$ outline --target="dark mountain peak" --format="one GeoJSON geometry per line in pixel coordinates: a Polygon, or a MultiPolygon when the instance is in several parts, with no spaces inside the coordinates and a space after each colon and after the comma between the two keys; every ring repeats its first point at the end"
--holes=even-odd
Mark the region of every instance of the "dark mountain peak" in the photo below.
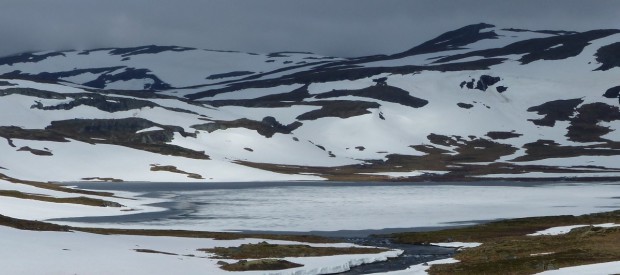
{"type": "Polygon", "coordinates": [[[135,55],[144,54],[155,54],[168,51],[180,52],[185,51],[191,50],[195,50],[195,48],[184,47],[176,46],[168,46],[148,45],[143,46],[132,47],[110,48],[101,48],[83,51],[78,54],[83,55],[87,55],[93,52],[102,51],[108,51],[112,55],[118,55],[123,57],[127,57],[135,55]]]}
{"type": "Polygon", "coordinates": [[[144,54],[155,54],[167,51],[171,51],[180,52],[190,50],[194,50],[194,48],[181,47],[175,46],[166,46],[148,45],[146,46],[135,47],[125,48],[118,48],[111,51],[110,50],[110,54],[116,55],[120,55],[124,57],[135,55],[144,54]]]}
{"type": "Polygon", "coordinates": [[[61,56],[65,56],[64,52],[55,52],[40,54],[29,52],[23,53],[4,57],[0,57],[0,65],[7,65],[11,66],[17,63],[35,63],[41,61],[50,57],[61,56]]]}
{"type": "Polygon", "coordinates": [[[445,33],[433,39],[419,45],[402,53],[396,55],[393,57],[398,57],[445,51],[448,50],[458,49],[469,44],[471,44],[484,39],[495,39],[499,36],[493,31],[482,31],[486,29],[495,27],[494,25],[483,23],[479,23],[470,25],[451,31],[445,33]]]}
{"type": "Polygon", "coordinates": [[[554,30],[531,30],[515,28],[506,28],[501,30],[504,30],[502,31],[519,32],[527,32],[538,33],[556,35],[560,35],[575,34],[579,32],[574,31],[554,30]]]}

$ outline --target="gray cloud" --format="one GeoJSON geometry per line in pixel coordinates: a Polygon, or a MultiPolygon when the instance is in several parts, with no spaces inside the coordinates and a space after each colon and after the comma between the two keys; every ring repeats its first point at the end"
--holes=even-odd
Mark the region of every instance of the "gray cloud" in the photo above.
{"type": "Polygon", "coordinates": [[[0,55],[4,55],[33,50],[57,50],[61,49],[132,46],[151,44],[189,46],[203,48],[261,52],[270,52],[286,50],[307,51],[336,56],[354,56],[397,52],[411,47],[444,32],[470,24],[484,22],[504,27],[539,29],[587,30],[601,28],[618,28],[620,24],[620,1],[610,0],[591,1],[573,0],[531,0],[509,1],[483,0],[460,1],[424,0],[263,0],[259,1],[245,0],[185,0],[181,1],[163,0],[21,0],[4,2],[0,11],[0,55]]]}

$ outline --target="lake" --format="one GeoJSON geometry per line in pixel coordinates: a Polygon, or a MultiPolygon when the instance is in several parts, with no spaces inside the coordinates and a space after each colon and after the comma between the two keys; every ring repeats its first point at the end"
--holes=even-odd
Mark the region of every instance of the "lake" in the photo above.
{"type": "Polygon", "coordinates": [[[460,226],[496,219],[567,214],[575,215],[620,209],[620,183],[567,183],[527,183],[501,182],[451,183],[363,183],[341,182],[257,182],[235,183],[83,183],[71,184],[83,189],[138,192],[145,198],[165,198],[168,202],[157,204],[164,208],[161,212],[134,214],[112,217],[96,217],[69,219],[63,220],[93,226],[159,228],[215,231],[306,232],[334,236],[368,235],[368,233],[434,229],[439,227],[460,226]]]}

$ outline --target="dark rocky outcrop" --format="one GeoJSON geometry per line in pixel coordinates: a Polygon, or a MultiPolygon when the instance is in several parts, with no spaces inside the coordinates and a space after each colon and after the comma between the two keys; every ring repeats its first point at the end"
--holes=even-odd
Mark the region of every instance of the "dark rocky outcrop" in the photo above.
{"type": "Polygon", "coordinates": [[[507,139],[514,138],[522,136],[522,134],[516,133],[514,131],[512,132],[492,131],[486,134],[486,136],[490,137],[490,138],[495,140],[502,139],[507,139]]]}
{"type": "Polygon", "coordinates": [[[36,89],[28,88],[8,88],[0,91],[0,97],[15,94],[46,99],[66,99],[67,95],[59,93],[48,91],[36,89]]]}
{"type": "Polygon", "coordinates": [[[507,91],[508,88],[504,86],[498,86],[497,85],[496,90],[498,93],[502,93],[506,91],[507,91]]]}
{"type": "MultiPolygon", "coordinates": [[[[121,93],[121,91],[101,91],[89,93],[79,93],[65,94],[28,88],[9,88],[5,90],[0,90],[0,96],[4,96],[13,94],[17,94],[45,99],[62,99],[73,98],[73,101],[61,103],[57,105],[45,106],[41,103],[37,101],[30,107],[34,109],[47,110],[69,110],[82,105],[94,107],[105,112],[115,112],[133,110],[138,110],[147,107],[153,108],[158,107],[177,112],[196,114],[195,112],[189,111],[184,109],[164,107],[152,102],[152,101],[122,97],[107,96],[103,94],[118,93],[132,95],[132,93],[121,93]]],[[[144,93],[135,93],[144,97],[158,98],[158,96],[148,93],[151,96],[145,96],[144,93]]]]}
{"type": "Polygon", "coordinates": [[[0,58],[0,65],[7,65],[11,66],[17,63],[35,63],[46,59],[51,57],[60,56],[65,56],[65,54],[61,52],[54,52],[50,53],[42,54],[28,53],[24,53],[0,58]]]}
{"type": "Polygon", "coordinates": [[[78,97],[69,102],[59,104],[50,106],[43,106],[40,103],[32,106],[32,108],[44,110],[69,110],[82,105],[94,107],[102,111],[114,113],[115,112],[132,110],[136,110],[147,107],[153,108],[159,106],[152,102],[144,100],[139,100],[121,97],[107,97],[96,94],[90,94],[83,97],[78,97]]]}
{"type": "Polygon", "coordinates": [[[308,85],[307,84],[290,92],[286,93],[268,95],[260,97],[255,99],[255,101],[293,101],[297,102],[302,101],[307,98],[311,97],[308,91],[308,85]]]}
{"type": "Polygon", "coordinates": [[[132,56],[143,54],[155,54],[168,51],[180,52],[185,51],[191,50],[195,50],[195,48],[182,47],[174,46],[165,46],[150,45],[146,46],[133,47],[123,48],[116,48],[111,50],[109,54],[115,55],[119,55],[123,57],[127,57],[132,56]]]}
{"type": "MultiPolygon", "coordinates": [[[[473,78],[469,81],[463,81],[459,84],[460,88],[466,87],[468,89],[472,90],[474,89],[482,91],[486,91],[489,87],[494,85],[500,81],[501,79],[500,77],[496,77],[488,75],[481,75],[477,81],[473,78]]],[[[497,90],[497,91],[501,93],[502,92],[506,90],[504,88],[504,90],[500,92],[499,86],[497,90]]]]}
{"type": "Polygon", "coordinates": [[[563,146],[552,140],[537,140],[537,141],[525,144],[523,147],[525,150],[526,155],[514,159],[513,161],[530,161],[551,158],[565,158],[581,156],[609,156],[620,155],[619,151],[615,149],[586,146],[583,147],[579,146],[563,146]]]}
{"type": "Polygon", "coordinates": [[[215,121],[208,123],[190,126],[194,129],[206,131],[210,133],[219,130],[225,130],[231,128],[244,128],[257,131],[261,135],[270,138],[276,133],[289,134],[303,124],[300,122],[294,122],[288,125],[283,125],[277,121],[274,117],[268,116],[259,121],[251,120],[246,118],[230,121],[215,121]]]}
{"type": "Polygon", "coordinates": [[[528,32],[537,33],[548,34],[559,35],[574,34],[579,33],[574,31],[554,30],[532,30],[513,28],[504,28],[506,29],[501,29],[505,31],[520,32],[528,32]]]}
{"type": "Polygon", "coordinates": [[[149,80],[153,83],[145,83],[142,89],[145,90],[163,90],[171,88],[171,86],[160,79],[155,75],[151,73],[148,69],[136,69],[127,67],[124,71],[118,73],[110,74],[109,73],[100,75],[97,79],[83,84],[94,88],[104,89],[108,82],[124,81],[137,80],[143,81],[144,80],[149,80]]]}
{"type": "Polygon", "coordinates": [[[457,103],[457,106],[461,108],[468,109],[472,108],[474,105],[466,103],[457,103]]]}
{"type": "MultiPolygon", "coordinates": [[[[12,139],[16,139],[33,140],[42,141],[65,142],[70,142],[64,136],[55,132],[38,129],[22,129],[21,127],[11,126],[0,126],[0,136],[8,140],[9,144],[12,144],[12,139]]],[[[14,147],[14,145],[11,146],[14,147]]]]}
{"type": "Polygon", "coordinates": [[[52,156],[53,154],[53,153],[47,150],[34,149],[27,146],[25,146],[20,148],[16,151],[26,151],[31,153],[35,155],[44,156],[52,156]]]}
{"type": "Polygon", "coordinates": [[[611,132],[612,130],[608,127],[598,125],[599,122],[608,122],[620,120],[620,108],[603,103],[590,103],[579,107],[577,110],[577,115],[570,120],[571,124],[568,128],[568,132],[566,136],[572,141],[581,142],[595,142],[608,141],[602,138],[601,136],[611,132]]]}
{"type": "Polygon", "coordinates": [[[185,132],[182,127],[174,126],[170,126],[158,124],[142,118],[125,118],[123,119],[77,119],[58,121],[53,121],[45,130],[64,137],[90,143],[113,144],[165,155],[169,155],[200,159],[209,159],[209,157],[202,152],[192,150],[178,146],[166,144],[172,140],[175,132],[180,134],[185,137],[190,136],[195,136],[195,134],[185,132]],[[159,127],[164,130],[141,132],[137,132],[151,127],[159,127]]]}
{"type": "Polygon", "coordinates": [[[568,121],[573,114],[575,113],[575,109],[582,103],[583,103],[583,99],[571,99],[567,100],[557,100],[544,103],[540,105],[531,107],[526,110],[529,112],[535,112],[540,115],[544,115],[546,117],[539,119],[528,119],[535,124],[541,126],[546,126],[553,127],[556,121],[568,121]]]}
{"type": "Polygon", "coordinates": [[[476,89],[484,91],[486,91],[488,87],[493,85],[500,81],[500,78],[487,75],[481,75],[479,79],[476,84],[476,89]]]}
{"type": "Polygon", "coordinates": [[[379,84],[358,90],[335,90],[317,95],[315,98],[321,99],[345,96],[355,96],[371,98],[403,105],[415,108],[419,108],[428,104],[428,100],[421,99],[410,95],[410,93],[402,89],[384,84],[379,84]]]}
{"type": "Polygon", "coordinates": [[[235,71],[233,72],[225,73],[209,75],[209,76],[205,78],[209,80],[214,80],[226,78],[236,77],[254,74],[254,72],[248,71],[235,71]]]}
{"type": "Polygon", "coordinates": [[[598,49],[595,55],[598,62],[602,65],[595,70],[600,70],[605,71],[611,69],[615,67],[620,67],[620,41],[612,44],[604,46],[598,49]]]}
{"type": "Polygon", "coordinates": [[[372,113],[367,109],[375,108],[379,108],[380,106],[377,102],[355,101],[330,101],[323,105],[321,109],[315,110],[302,114],[297,117],[298,120],[315,120],[321,118],[330,117],[347,118],[372,113]]]}
{"type": "Polygon", "coordinates": [[[76,76],[87,73],[98,74],[104,74],[111,73],[117,70],[125,68],[124,66],[117,66],[113,67],[93,68],[70,70],[72,71],[50,72],[43,72],[35,74],[31,74],[22,72],[17,70],[3,75],[4,77],[17,78],[32,79],[40,82],[42,81],[55,83],[64,78],[76,76]]]}
{"type": "Polygon", "coordinates": [[[606,91],[603,96],[607,98],[620,98],[620,86],[617,86],[610,88],[607,90],[606,91]]]}

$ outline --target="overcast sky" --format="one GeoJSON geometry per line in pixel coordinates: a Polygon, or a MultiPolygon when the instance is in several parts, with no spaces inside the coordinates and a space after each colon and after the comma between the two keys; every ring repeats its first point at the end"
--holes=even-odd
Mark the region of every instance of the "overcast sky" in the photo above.
{"type": "Polygon", "coordinates": [[[494,0],[422,0],[181,0],[0,0],[0,55],[36,50],[80,49],[102,47],[138,46],[151,44],[188,46],[202,48],[247,51],[251,52],[306,51],[335,56],[356,56],[403,51],[447,31],[470,24],[483,22],[505,27],[536,29],[586,30],[600,28],[620,28],[620,1],[612,0],[516,0],[512,1],[494,0]]]}

